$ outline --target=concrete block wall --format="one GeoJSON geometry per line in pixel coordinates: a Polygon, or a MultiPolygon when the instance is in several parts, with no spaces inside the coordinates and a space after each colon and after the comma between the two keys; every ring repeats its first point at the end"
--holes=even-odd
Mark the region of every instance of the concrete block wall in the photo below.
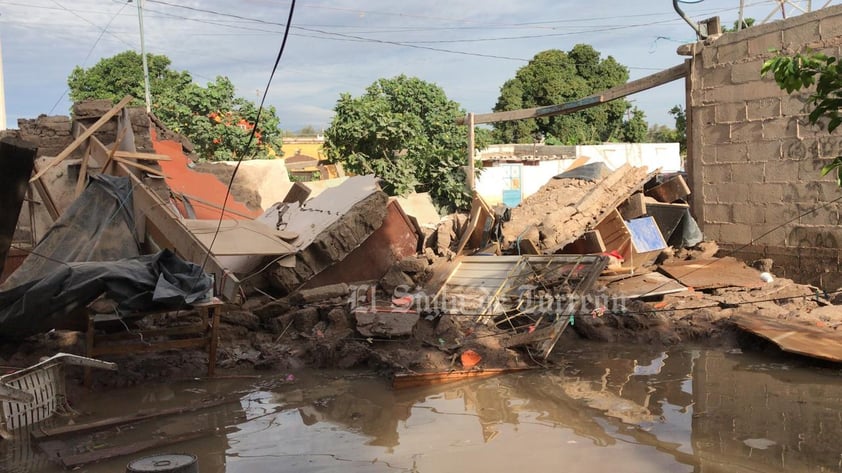
{"type": "Polygon", "coordinates": [[[842,58],[842,6],[835,6],[786,20],[757,26],[692,45],[688,96],[689,122],[688,170],[694,192],[691,204],[707,238],[718,241],[723,249],[747,260],[767,257],[774,259],[776,274],[832,290],[842,287],[842,193],[832,176],[820,177],[820,169],[834,157],[842,154],[842,129],[831,135],[808,123],[805,95],[790,95],[780,89],[771,78],[762,78],[760,72],[763,62],[775,55],[769,48],[790,52],[803,51],[806,47],[842,58]]]}

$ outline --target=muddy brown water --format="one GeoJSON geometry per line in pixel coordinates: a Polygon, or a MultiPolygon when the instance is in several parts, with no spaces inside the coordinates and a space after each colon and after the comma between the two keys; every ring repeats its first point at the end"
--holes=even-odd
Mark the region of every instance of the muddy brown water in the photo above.
{"type": "MultiPolygon", "coordinates": [[[[719,349],[680,347],[662,350],[639,347],[586,343],[565,349],[563,368],[502,376],[491,379],[393,392],[384,379],[362,372],[303,371],[258,379],[232,379],[209,382],[181,382],[92,395],[76,403],[75,408],[87,413],[79,421],[130,413],[142,409],[169,407],[217,395],[238,395],[239,401],[198,413],[148,422],[128,428],[69,440],[81,451],[146,440],[156,435],[201,432],[201,438],[84,467],[85,472],[124,472],[127,462],[145,455],[168,452],[197,454],[200,472],[438,472],[601,471],[752,472],[766,471],[809,472],[842,471],[842,371],[779,355],[763,355],[719,349]]],[[[63,472],[22,441],[0,441],[0,472],[63,472]]]]}

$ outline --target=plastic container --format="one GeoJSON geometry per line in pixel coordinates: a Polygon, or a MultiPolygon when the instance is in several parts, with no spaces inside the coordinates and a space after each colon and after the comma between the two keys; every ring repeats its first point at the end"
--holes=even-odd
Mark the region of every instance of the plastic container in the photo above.
{"type": "Polygon", "coordinates": [[[126,473],[133,473],[142,472],[149,473],[153,472],[160,473],[198,473],[198,466],[197,457],[193,455],[176,453],[177,454],[162,454],[144,457],[133,461],[128,464],[126,468],[126,473]]]}

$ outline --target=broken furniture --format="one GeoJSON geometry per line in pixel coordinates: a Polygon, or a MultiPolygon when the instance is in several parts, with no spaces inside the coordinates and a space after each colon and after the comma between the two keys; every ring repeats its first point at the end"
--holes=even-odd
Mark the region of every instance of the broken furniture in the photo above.
{"type": "MultiPolygon", "coordinates": [[[[182,310],[196,309],[201,319],[200,323],[166,328],[148,329],[131,328],[127,325],[122,326],[124,330],[114,333],[98,333],[96,325],[118,320],[122,323],[136,319],[172,311],[171,310],[129,314],[122,317],[114,314],[89,314],[86,336],[87,357],[95,357],[105,355],[126,355],[192,348],[205,348],[208,353],[208,376],[213,376],[215,371],[219,321],[222,303],[219,299],[215,298],[208,302],[196,303],[182,310]]],[[[92,382],[90,371],[86,369],[85,384],[89,386],[92,382]]]]}
{"type": "Polygon", "coordinates": [[[599,255],[552,255],[544,256],[526,255],[497,257],[479,256],[462,258],[435,297],[436,305],[447,312],[470,316],[478,323],[486,323],[508,332],[511,336],[503,345],[510,347],[539,343],[540,356],[547,358],[572,318],[580,315],[586,304],[585,298],[608,263],[608,257],[599,255]]]}
{"type": "Polygon", "coordinates": [[[0,438],[13,438],[17,431],[46,420],[55,414],[64,414],[73,412],[68,403],[65,389],[64,366],[69,365],[83,366],[86,370],[93,368],[117,370],[116,364],[70,354],[60,353],[56,355],[27,368],[0,377],[0,386],[27,393],[31,399],[12,399],[0,400],[0,438]]]}

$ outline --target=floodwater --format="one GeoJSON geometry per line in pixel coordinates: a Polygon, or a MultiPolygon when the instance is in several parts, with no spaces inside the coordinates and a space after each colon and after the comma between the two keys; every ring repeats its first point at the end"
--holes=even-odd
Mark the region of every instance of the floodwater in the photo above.
{"type": "MultiPolygon", "coordinates": [[[[180,452],[196,454],[201,473],[280,472],[518,472],[522,471],[615,472],[669,471],[682,472],[811,472],[842,471],[842,371],[788,357],[717,349],[678,347],[665,351],[637,347],[584,343],[565,349],[563,368],[394,392],[384,379],[358,372],[299,372],[271,377],[173,383],[98,394],[76,404],[86,420],[172,406],[220,395],[236,395],[240,401],[179,417],[171,417],[104,434],[68,439],[62,448],[76,448],[78,452],[196,432],[197,439],[80,468],[87,472],[124,472],[128,461],[153,453],[180,452]]],[[[20,472],[63,471],[22,441],[0,441],[0,471],[20,472]]]]}

